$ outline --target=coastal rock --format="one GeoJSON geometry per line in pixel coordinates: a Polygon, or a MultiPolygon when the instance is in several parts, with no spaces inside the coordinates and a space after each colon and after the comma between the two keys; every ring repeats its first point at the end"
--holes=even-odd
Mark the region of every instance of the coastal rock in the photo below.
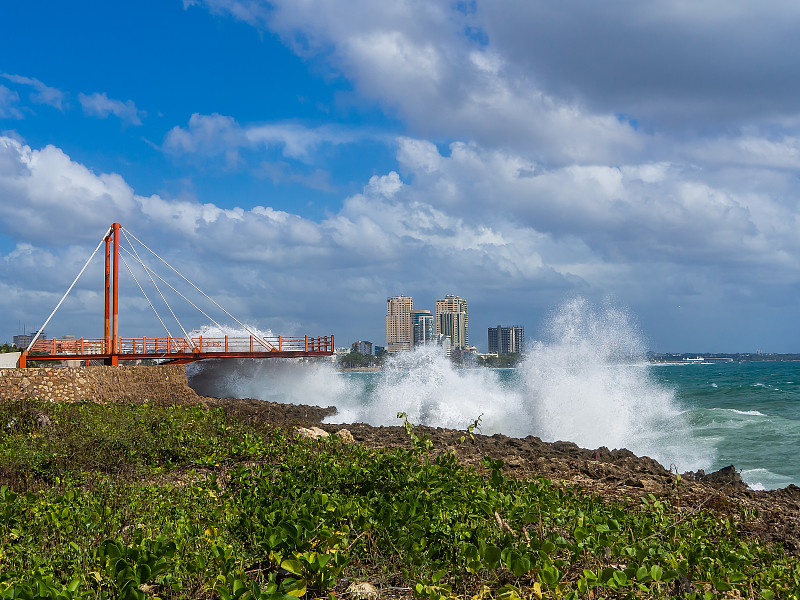
{"type": "Polygon", "coordinates": [[[347,592],[354,598],[361,600],[376,600],[378,597],[378,590],[371,584],[367,582],[361,582],[359,583],[353,583],[347,588],[347,592]]]}
{"type": "Polygon", "coordinates": [[[297,429],[297,433],[299,436],[308,438],[312,439],[316,439],[329,436],[329,433],[322,429],[318,427],[311,427],[309,428],[301,427],[297,429]]]}
{"type": "Polygon", "coordinates": [[[684,473],[683,477],[708,484],[716,489],[727,488],[731,488],[739,490],[745,490],[749,488],[732,464],[717,471],[707,474],[702,469],[695,472],[684,473]]]}
{"type": "Polygon", "coordinates": [[[337,437],[346,443],[350,444],[354,444],[355,440],[351,432],[347,429],[342,428],[336,432],[337,437]]]}

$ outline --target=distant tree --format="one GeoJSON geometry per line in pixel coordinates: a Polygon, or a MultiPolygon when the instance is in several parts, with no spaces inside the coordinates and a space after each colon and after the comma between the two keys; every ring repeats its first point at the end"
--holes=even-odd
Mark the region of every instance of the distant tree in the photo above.
{"type": "Polygon", "coordinates": [[[484,362],[484,366],[495,368],[512,368],[518,366],[524,356],[518,353],[512,353],[510,354],[502,354],[495,357],[493,356],[485,357],[484,362]]]}
{"type": "Polygon", "coordinates": [[[377,361],[375,356],[362,354],[357,352],[350,352],[350,353],[343,355],[339,358],[339,364],[344,368],[349,368],[366,367],[375,365],[377,361]]]}
{"type": "Polygon", "coordinates": [[[6,343],[0,345],[0,353],[4,353],[19,352],[21,351],[21,349],[13,345],[14,344],[10,345],[6,343]]]}

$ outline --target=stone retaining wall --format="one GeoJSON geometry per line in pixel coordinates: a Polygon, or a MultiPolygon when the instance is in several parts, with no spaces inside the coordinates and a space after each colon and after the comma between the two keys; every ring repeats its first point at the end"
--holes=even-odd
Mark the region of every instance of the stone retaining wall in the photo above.
{"type": "Polygon", "coordinates": [[[113,366],[57,367],[17,369],[0,369],[0,400],[20,400],[36,398],[57,401],[82,401],[87,400],[106,403],[124,401],[163,404],[198,404],[200,400],[196,393],[188,386],[185,367],[181,365],[161,365],[157,366],[113,366]]]}

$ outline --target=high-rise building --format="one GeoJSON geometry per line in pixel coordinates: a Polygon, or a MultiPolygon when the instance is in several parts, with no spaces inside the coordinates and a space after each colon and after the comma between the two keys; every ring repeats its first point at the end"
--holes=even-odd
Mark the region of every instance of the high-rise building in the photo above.
{"type": "Polygon", "coordinates": [[[413,343],[413,326],[411,315],[413,308],[413,299],[410,297],[400,295],[387,298],[386,335],[388,352],[408,351],[412,349],[413,343]]]}
{"type": "MultiPolygon", "coordinates": [[[[13,336],[13,345],[17,347],[22,349],[26,349],[33,339],[40,332],[35,331],[30,334],[26,334],[16,335],[13,336]]],[[[43,340],[47,339],[43,331],[38,339],[43,340]]]]}
{"type": "Polygon", "coordinates": [[[372,342],[366,341],[357,341],[351,344],[351,352],[354,352],[366,355],[373,355],[373,346],[372,342]]]}
{"type": "Polygon", "coordinates": [[[503,327],[498,325],[498,327],[488,328],[488,352],[500,354],[524,353],[525,348],[524,335],[524,327],[515,326],[503,327]]]}
{"type": "Polygon", "coordinates": [[[436,299],[436,334],[444,335],[450,337],[453,350],[461,350],[465,349],[469,346],[468,339],[468,317],[467,302],[457,296],[452,295],[448,295],[443,299],[436,299]]]}
{"type": "Polygon", "coordinates": [[[433,341],[442,348],[444,355],[449,358],[451,355],[451,341],[449,337],[441,334],[436,334],[433,341]]]}
{"type": "Polygon", "coordinates": [[[413,330],[413,342],[414,346],[429,343],[434,341],[435,330],[433,317],[429,310],[412,310],[411,314],[413,330]]]}

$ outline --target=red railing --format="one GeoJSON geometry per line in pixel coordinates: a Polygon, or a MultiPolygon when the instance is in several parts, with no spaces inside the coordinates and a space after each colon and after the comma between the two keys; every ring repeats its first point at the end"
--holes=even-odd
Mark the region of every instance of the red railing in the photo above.
{"type": "MultiPolygon", "coordinates": [[[[162,355],[166,358],[173,354],[212,353],[230,354],[275,352],[288,353],[333,353],[333,336],[278,336],[270,337],[235,337],[209,338],[199,337],[187,339],[170,337],[162,338],[119,338],[119,347],[114,350],[114,354],[123,355],[162,355]]],[[[37,340],[31,349],[31,354],[87,356],[112,354],[104,339],[86,338],[65,338],[63,339],[37,340]]]]}

